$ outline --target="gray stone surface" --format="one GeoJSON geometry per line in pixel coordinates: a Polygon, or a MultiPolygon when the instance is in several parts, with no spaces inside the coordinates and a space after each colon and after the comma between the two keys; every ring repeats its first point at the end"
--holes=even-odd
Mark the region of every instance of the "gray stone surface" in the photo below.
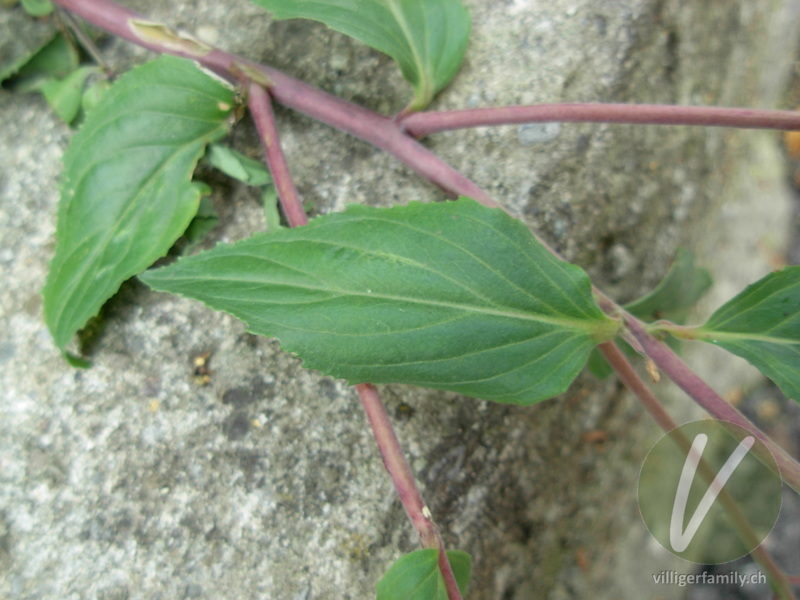
{"type": "MultiPolygon", "coordinates": [[[[191,302],[153,293],[132,280],[104,310],[105,330],[92,349],[93,369],[75,372],[61,360],[42,322],[39,294],[52,251],[59,159],[71,135],[38,98],[0,94],[0,266],[4,288],[0,310],[0,597],[30,599],[202,598],[319,600],[372,598],[374,584],[391,561],[416,543],[385,474],[353,392],[340,382],[305,371],[271,341],[248,335],[240,323],[191,302]],[[192,379],[193,357],[210,351],[211,383],[201,387],[192,379]]],[[[651,588],[651,573],[676,566],[644,532],[635,504],[635,477],[655,431],[639,407],[612,381],[582,377],[563,398],[522,409],[397,385],[381,388],[430,506],[449,545],[470,551],[477,561],[471,599],[679,597],[678,588],[651,588]],[[595,431],[604,431],[605,443],[587,441],[595,431]]],[[[679,243],[697,249],[712,267],[724,298],[765,272],[783,248],[788,211],[773,134],[646,127],[564,125],[533,144],[528,130],[511,127],[441,134],[427,143],[492,193],[621,301],[630,299],[658,282],[679,243]]],[[[468,0],[475,27],[466,65],[435,108],[568,100],[628,101],[775,106],[791,64],[800,2],[789,0],[695,3],[643,0],[572,0],[487,2],[468,0]]],[[[244,0],[216,3],[200,0],[163,3],[142,0],[134,4],[144,13],[199,33],[223,47],[275,65],[324,88],[389,114],[405,105],[408,91],[388,59],[317,25],[297,22],[274,23],[244,0]]],[[[286,151],[300,189],[317,214],[340,209],[349,202],[383,205],[442,196],[392,159],[337,132],[281,109],[279,119],[286,151]]],[[[232,241],[264,226],[256,196],[220,176],[209,175],[223,220],[213,239],[232,241]]],[[[112,39],[103,46],[113,65],[132,65],[148,55],[112,39]]],[[[707,367],[723,391],[743,384],[730,361],[707,367]]],[[[255,139],[246,120],[232,135],[238,147],[257,156],[255,139]]],[[[19,11],[1,12],[3,37],[18,30],[19,11]]]]}

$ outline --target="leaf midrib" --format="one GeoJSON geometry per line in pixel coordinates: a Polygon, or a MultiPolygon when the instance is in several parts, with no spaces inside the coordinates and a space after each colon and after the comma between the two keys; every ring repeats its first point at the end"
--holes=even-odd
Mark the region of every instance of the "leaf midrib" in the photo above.
{"type": "Polygon", "coordinates": [[[755,341],[778,345],[792,346],[793,345],[800,345],[800,340],[791,338],[776,337],[762,334],[752,334],[741,332],[727,332],[715,330],[705,330],[703,333],[709,341],[713,342],[730,340],[731,341],[755,341]]]}
{"type": "MultiPolygon", "coordinates": [[[[438,242],[445,243],[468,256],[482,267],[501,279],[509,286],[521,292],[532,300],[554,311],[559,312],[550,302],[538,297],[528,288],[509,278],[481,256],[475,253],[469,248],[457,243],[451,239],[434,233],[424,228],[416,227],[409,223],[375,215],[360,215],[356,218],[359,223],[370,221],[389,224],[407,229],[424,236],[432,238],[438,242]]],[[[564,302],[576,311],[590,318],[593,316],[586,313],[586,307],[579,306],[570,295],[562,290],[562,283],[557,281],[531,256],[525,248],[520,246],[515,238],[509,236],[508,232],[497,228],[492,224],[467,216],[463,216],[484,227],[488,227],[497,235],[504,238],[508,243],[518,249],[520,255],[524,257],[532,270],[545,279],[552,288],[560,291],[564,302]]],[[[322,239],[312,235],[304,238],[294,238],[286,243],[294,243],[301,242],[334,246],[352,250],[365,255],[386,256],[429,271],[450,281],[476,296],[480,296],[476,291],[466,286],[462,282],[450,277],[443,271],[431,269],[425,264],[401,255],[390,255],[343,242],[340,238],[334,241],[322,239]]],[[[316,278],[314,274],[300,270],[296,266],[279,263],[272,258],[273,263],[316,278]]],[[[563,273],[563,265],[559,263],[552,264],[563,273]]],[[[273,238],[272,243],[284,243],[273,238]]]]}
{"type": "MultiPolygon", "coordinates": [[[[427,72],[422,56],[419,54],[415,40],[404,15],[401,8],[397,6],[396,0],[387,0],[387,6],[394,17],[402,32],[405,37],[405,42],[408,48],[410,48],[414,63],[419,74],[420,78],[419,84],[422,88],[419,93],[423,97],[419,99],[424,102],[429,101],[430,89],[430,78],[431,74],[427,72]]],[[[427,36],[424,36],[425,41],[427,44],[427,36]]]]}
{"type": "MultiPolygon", "coordinates": [[[[314,286],[292,282],[268,281],[261,281],[250,278],[226,277],[204,278],[208,281],[239,283],[255,283],[282,286],[316,292],[321,292],[340,295],[408,303],[417,305],[459,310],[482,315],[536,322],[594,333],[599,327],[592,325],[588,320],[564,319],[511,310],[502,310],[453,302],[449,302],[372,292],[363,292],[338,288],[333,286],[327,287],[314,286]]],[[[173,277],[171,281],[179,281],[183,279],[194,281],[197,277],[187,278],[179,278],[173,277]]],[[[597,326],[603,323],[599,320],[595,320],[597,326]]],[[[239,302],[242,298],[233,298],[239,302]]]]}
{"type": "MultiPolygon", "coordinates": [[[[746,290],[741,297],[736,298],[724,306],[708,320],[706,327],[722,327],[729,323],[740,319],[749,312],[757,311],[761,305],[771,301],[773,297],[779,294],[785,294],[789,297],[794,288],[800,287],[800,282],[783,287],[779,286],[749,306],[747,304],[749,296],[758,294],[762,291],[761,286],[751,290],[746,290]],[[740,304],[745,304],[744,310],[739,307],[740,304]]],[[[788,315],[789,319],[793,315],[788,315]]]]}

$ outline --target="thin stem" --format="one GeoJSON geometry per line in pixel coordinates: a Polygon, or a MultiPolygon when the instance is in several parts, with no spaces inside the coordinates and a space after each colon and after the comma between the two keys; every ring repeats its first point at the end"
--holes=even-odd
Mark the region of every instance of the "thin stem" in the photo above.
{"type": "MultiPolygon", "coordinates": [[[[638,374],[625,356],[613,342],[606,342],[597,347],[626,386],[635,395],[657,423],[666,432],[672,432],[677,428],[677,424],[638,374]]],[[[789,578],[777,565],[763,547],[749,523],[728,491],[723,487],[718,497],[744,542],[754,548],[751,552],[754,559],[768,572],[780,598],[787,600],[796,600],[789,586],[789,578]]],[[[698,469],[702,477],[710,484],[714,480],[715,475],[705,459],[700,458],[698,469]]],[[[673,438],[688,455],[691,444],[687,438],[678,432],[673,433],[673,438]]]]}
{"type": "Polygon", "coordinates": [[[722,398],[683,362],[668,346],[646,332],[644,324],[629,314],[626,317],[626,324],[629,330],[639,342],[646,353],[665,374],[710,414],[717,419],[728,422],[750,431],[766,445],[774,456],[785,482],[800,494],[800,464],[737,410],[722,398]]]}
{"type": "Polygon", "coordinates": [[[439,567],[444,579],[449,600],[461,600],[461,596],[453,573],[445,552],[443,541],[424,501],[416,485],[413,474],[406,460],[386,410],[375,387],[371,384],[358,384],[356,388],[379,448],[385,466],[393,482],[405,510],[420,538],[421,545],[426,548],[434,548],[439,550],[439,567]]]}
{"type": "Polygon", "coordinates": [[[782,600],[798,600],[791,588],[792,583],[789,576],[777,565],[764,547],[762,543],[755,547],[751,555],[756,562],[765,568],[770,575],[778,597],[782,600]]]}
{"type": "Polygon", "coordinates": [[[290,227],[296,227],[306,225],[308,220],[281,147],[271,102],[269,95],[260,85],[251,82],[248,86],[248,106],[265,150],[266,161],[277,190],[280,203],[290,227]]]}
{"type": "Polygon", "coordinates": [[[69,31],[76,41],[101,68],[108,78],[114,77],[115,73],[105,61],[101,53],[92,39],[75,20],[71,13],[57,6],[57,15],[59,19],[63,24],[63,28],[69,31]]]}
{"type": "Polygon", "coordinates": [[[800,112],[735,108],[662,105],[595,103],[557,103],[535,105],[495,107],[448,111],[430,111],[413,113],[399,119],[400,126],[410,135],[419,138],[441,131],[476,127],[545,122],[584,122],[661,125],[681,125],[791,130],[800,130],[800,112]]]}
{"type": "Polygon", "coordinates": [[[640,377],[626,357],[613,342],[606,342],[597,346],[598,348],[625,386],[634,394],[656,422],[665,432],[669,432],[678,426],[660,402],[640,377]]]}
{"type": "MultiPolygon", "coordinates": [[[[355,386],[367,417],[383,461],[409,519],[417,532],[423,547],[437,549],[439,553],[439,567],[444,580],[449,600],[462,600],[451,566],[446,555],[443,541],[419,490],[383,403],[375,387],[371,384],[366,383],[355,386]]],[[[290,227],[299,227],[308,223],[308,219],[288,168],[281,146],[269,95],[259,84],[250,82],[248,86],[248,107],[252,115],[265,150],[266,161],[276,186],[281,204],[290,227]]]]}

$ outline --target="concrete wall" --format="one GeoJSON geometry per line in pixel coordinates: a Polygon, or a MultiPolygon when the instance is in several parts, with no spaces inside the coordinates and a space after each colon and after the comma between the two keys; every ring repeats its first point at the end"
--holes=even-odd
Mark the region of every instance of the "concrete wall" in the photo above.
{"type": "MultiPolygon", "coordinates": [[[[240,323],[191,302],[153,293],[133,280],[104,309],[105,330],[92,348],[93,369],[75,372],[60,359],[42,322],[39,294],[52,251],[60,157],[71,135],[39,98],[1,94],[0,265],[4,285],[0,335],[0,596],[15,598],[195,598],[323,600],[369,598],[388,564],[417,545],[373,444],[354,392],[341,383],[305,370],[273,342],[247,334],[240,323]],[[193,358],[210,351],[211,383],[202,387],[193,380],[193,358]]],[[[648,587],[652,574],[675,565],[646,534],[636,509],[635,480],[656,428],[613,379],[601,382],[584,375],[564,397],[523,409],[402,386],[384,386],[381,390],[447,545],[472,552],[476,562],[470,599],[677,597],[678,589],[648,587]],[[604,431],[604,443],[589,442],[594,431],[604,431]]],[[[493,194],[570,259],[587,269],[600,287],[625,302],[653,286],[665,272],[678,244],[695,249],[714,269],[722,300],[767,271],[771,253],[781,253],[788,217],[774,134],[628,126],[564,125],[559,128],[498,128],[440,134],[427,143],[493,194]]],[[[475,22],[466,65],[435,108],[560,101],[600,101],[775,106],[793,59],[800,4],[797,0],[733,1],[466,0],[475,22]]],[[[164,3],[140,0],[134,6],[145,14],[196,32],[225,48],[274,65],[321,87],[389,114],[401,109],[409,92],[389,59],[312,23],[274,22],[246,1],[164,3]]],[[[414,199],[437,200],[442,194],[388,157],[319,123],[279,110],[284,145],[301,192],[320,215],[354,202],[385,206],[414,199]]],[[[223,220],[213,240],[235,240],[264,227],[257,196],[221,176],[205,173],[223,220]]],[[[112,39],[103,47],[113,65],[141,63],[147,53],[112,39]]],[[[709,366],[721,391],[742,383],[733,362],[709,366]]],[[[237,148],[258,155],[257,143],[247,120],[232,135],[237,148]]],[[[25,31],[21,10],[0,14],[5,31],[25,31]]]]}

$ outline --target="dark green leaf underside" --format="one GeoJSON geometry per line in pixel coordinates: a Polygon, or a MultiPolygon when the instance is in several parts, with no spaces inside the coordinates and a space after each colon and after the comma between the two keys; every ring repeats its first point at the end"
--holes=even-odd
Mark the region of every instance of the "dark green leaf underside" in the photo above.
{"type": "Polygon", "coordinates": [[[75,332],[85,324],[117,290],[124,280],[142,271],[164,254],[182,233],[196,212],[203,187],[191,181],[191,175],[207,144],[225,134],[233,101],[233,92],[188,61],[171,57],[163,57],[130,72],[118,81],[91,112],[64,155],[64,168],[57,226],[57,245],[44,291],[44,316],[58,347],[63,350],[75,332]]]}
{"type": "Polygon", "coordinates": [[[716,311],[705,325],[696,330],[695,336],[699,339],[713,343],[747,360],[778,385],[786,396],[800,402],[800,266],[791,266],[770,274],[748,287],[741,293],[716,311]]]}
{"type": "Polygon", "coordinates": [[[269,11],[278,19],[304,18],[322,22],[331,28],[354,38],[396,59],[405,79],[414,87],[415,99],[409,108],[420,109],[426,106],[437,92],[447,85],[459,69],[465,53],[471,27],[469,14],[460,0],[252,0],[258,5],[269,11]]]}
{"type": "Polygon", "coordinates": [[[153,288],[195,298],[245,320],[252,332],[278,338],[285,349],[302,357],[306,366],[351,382],[404,383],[449,390],[495,401],[529,404],[562,393],[582,368],[593,345],[614,336],[618,325],[604,316],[593,301],[589,280],[581,269],[552,257],[521,223],[498,209],[488,209],[467,198],[456,202],[426,205],[418,203],[387,209],[353,206],[344,212],[318,218],[305,227],[262,235],[178,261],[174,265],[146,273],[142,279],[153,288]]]}
{"type": "MultiPolygon", "coordinates": [[[[402,556],[392,564],[390,568],[377,584],[377,600],[448,600],[443,578],[438,567],[439,550],[433,549],[421,549],[402,556]]],[[[446,553],[461,594],[465,596],[471,575],[472,561],[470,555],[462,551],[453,550],[446,553]]]]}

